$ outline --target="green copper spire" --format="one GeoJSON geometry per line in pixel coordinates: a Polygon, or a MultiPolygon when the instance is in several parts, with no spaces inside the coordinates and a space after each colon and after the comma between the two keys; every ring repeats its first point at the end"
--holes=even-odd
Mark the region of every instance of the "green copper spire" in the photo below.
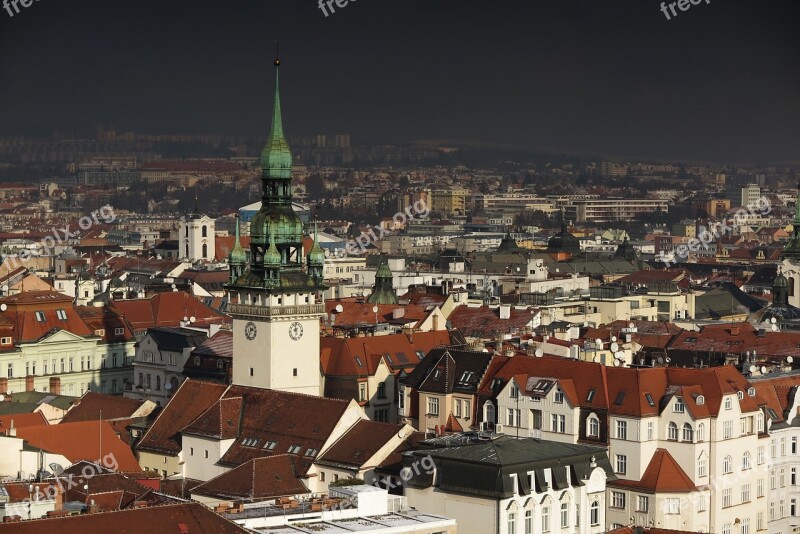
{"type": "Polygon", "coordinates": [[[229,255],[229,264],[243,265],[246,261],[246,254],[240,242],[240,219],[238,214],[236,215],[235,238],[235,243],[229,255]]]}
{"type": "Polygon", "coordinates": [[[373,304],[398,304],[398,299],[393,287],[393,275],[388,265],[388,262],[383,262],[376,271],[376,279],[372,294],[367,298],[367,302],[373,304]]]}
{"type": "Polygon", "coordinates": [[[292,155],[283,131],[280,94],[279,77],[280,58],[275,59],[275,88],[271,131],[267,142],[261,154],[262,179],[291,179],[292,155]]]}
{"type": "Polygon", "coordinates": [[[315,219],[314,224],[314,237],[313,244],[309,252],[308,256],[308,260],[309,264],[320,265],[324,263],[325,256],[319,244],[317,228],[317,223],[315,219]]]}

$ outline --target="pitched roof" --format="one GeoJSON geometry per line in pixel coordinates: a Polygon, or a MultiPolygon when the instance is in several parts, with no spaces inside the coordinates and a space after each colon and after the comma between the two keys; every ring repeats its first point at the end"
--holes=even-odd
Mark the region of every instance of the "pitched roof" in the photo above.
{"type": "Polygon", "coordinates": [[[17,436],[24,439],[31,447],[62,455],[72,462],[76,462],[80,460],[101,461],[108,455],[113,455],[114,461],[117,465],[117,470],[123,472],[135,472],[141,469],[131,450],[116,434],[112,427],[106,422],[93,422],[64,423],[56,425],[23,427],[17,430],[17,436]]]}
{"type": "Polygon", "coordinates": [[[424,392],[439,393],[451,393],[455,391],[472,394],[476,393],[493,358],[493,354],[487,352],[471,351],[448,347],[432,349],[423,360],[404,380],[405,384],[424,392]]]}
{"type": "Polygon", "coordinates": [[[679,493],[696,491],[696,487],[682,468],[666,449],[657,448],[640,481],[618,480],[608,483],[612,486],[617,486],[656,493],[679,493]]]}
{"type": "Polygon", "coordinates": [[[294,456],[283,454],[269,457],[255,458],[200,485],[192,488],[191,493],[224,500],[241,499],[265,499],[310,493],[308,488],[298,479],[294,456]]]}
{"type": "Polygon", "coordinates": [[[359,469],[404,428],[403,424],[395,424],[375,422],[367,420],[360,420],[333,444],[327,450],[317,461],[318,464],[329,465],[346,468],[359,469]]]}
{"type": "Polygon", "coordinates": [[[0,415],[0,434],[2,434],[13,426],[15,428],[30,426],[41,426],[50,424],[41,412],[33,412],[31,413],[24,413],[4,415],[0,415]]]}
{"type": "Polygon", "coordinates": [[[116,395],[107,395],[91,391],[87,391],[82,397],[73,402],[73,406],[64,417],[61,422],[66,423],[85,421],[93,421],[98,420],[102,417],[105,420],[130,417],[140,409],[145,402],[116,395]]]}
{"type": "Polygon", "coordinates": [[[228,322],[227,316],[207,306],[191,295],[182,291],[158,293],[147,299],[125,300],[115,300],[108,305],[113,311],[123,316],[136,331],[159,326],[177,327],[184,317],[195,317],[198,324],[228,322]]]}
{"type": "Polygon", "coordinates": [[[189,379],[183,382],[137,445],[137,449],[147,450],[171,454],[178,454],[181,449],[179,442],[179,432],[191,423],[218,401],[227,388],[225,385],[211,382],[198,381],[189,379]]]}
{"type": "Polygon", "coordinates": [[[465,336],[474,338],[491,339],[502,333],[507,333],[515,329],[520,330],[530,325],[538,311],[533,309],[518,310],[512,306],[509,319],[501,319],[499,309],[483,306],[476,308],[465,306],[458,306],[449,314],[448,321],[465,336]]]}
{"type": "Polygon", "coordinates": [[[43,531],[58,532],[62,534],[84,534],[88,532],[114,532],[120,534],[151,534],[155,532],[164,533],[192,533],[213,532],[217,534],[247,534],[247,530],[226,519],[199,503],[187,503],[134,509],[110,513],[88,514],[55,518],[8,523],[3,525],[3,531],[12,534],[38,534],[43,531]]]}
{"type": "Polygon", "coordinates": [[[333,318],[335,325],[352,325],[362,323],[375,323],[376,312],[372,311],[374,307],[378,307],[377,317],[379,322],[386,322],[396,324],[418,323],[426,318],[429,312],[424,307],[411,304],[404,305],[398,304],[374,304],[354,298],[345,298],[347,299],[325,300],[326,313],[333,318]],[[340,304],[343,309],[342,313],[335,310],[340,304]]]}

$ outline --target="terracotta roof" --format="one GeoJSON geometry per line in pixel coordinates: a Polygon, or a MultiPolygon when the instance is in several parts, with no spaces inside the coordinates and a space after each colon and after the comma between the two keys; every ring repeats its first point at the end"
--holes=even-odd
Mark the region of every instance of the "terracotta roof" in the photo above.
{"type": "Polygon", "coordinates": [[[702,327],[700,332],[692,331],[685,331],[678,335],[669,346],[669,350],[676,350],[702,352],[722,352],[740,355],[756,351],[759,358],[775,357],[781,359],[787,356],[796,356],[800,347],[800,332],[785,331],[777,332],[767,331],[760,337],[758,331],[752,324],[745,322],[740,323],[707,325],[702,327]]]}
{"type": "Polygon", "coordinates": [[[130,448],[118,438],[112,427],[106,422],[77,422],[46,426],[35,426],[19,428],[17,432],[17,436],[24,439],[31,447],[43,449],[52,453],[62,455],[72,462],[76,462],[80,460],[100,461],[108,455],[112,454],[117,465],[117,470],[123,472],[133,472],[141,470],[130,448]],[[102,440],[102,451],[99,447],[102,440]]]}
{"type": "Polygon", "coordinates": [[[84,534],[88,532],[114,532],[119,534],[196,533],[213,532],[217,534],[247,534],[247,530],[224,518],[198,503],[189,503],[134,509],[111,513],[89,514],[3,524],[3,531],[12,534],[38,534],[44,531],[66,534],[84,534]]]}
{"type": "Polygon", "coordinates": [[[233,354],[233,333],[229,330],[220,330],[213,335],[192,351],[192,355],[232,358],[233,354]]]}
{"type": "Polygon", "coordinates": [[[375,422],[367,420],[360,420],[333,444],[327,450],[323,455],[318,458],[317,463],[321,464],[354,469],[373,466],[365,466],[365,463],[369,460],[383,447],[402,431],[405,425],[375,422]]]}
{"type": "Polygon", "coordinates": [[[616,486],[654,493],[682,493],[695,491],[696,487],[688,476],[673,457],[666,449],[657,448],[640,481],[620,480],[609,482],[610,487],[616,486]]]}
{"type": "Polygon", "coordinates": [[[374,304],[364,301],[360,302],[353,298],[346,299],[325,300],[326,314],[334,318],[334,325],[353,325],[361,323],[375,324],[376,313],[372,311],[374,306],[378,307],[377,317],[379,322],[386,322],[397,324],[417,323],[425,319],[429,313],[422,307],[411,304],[407,305],[395,304],[374,304]],[[395,310],[402,310],[402,316],[394,318],[395,310]],[[337,305],[341,305],[343,309],[342,313],[334,311],[337,305]]]}
{"type": "MultiPolygon", "coordinates": [[[[230,253],[235,245],[235,235],[230,236],[215,236],[215,259],[219,261],[225,260],[229,257],[230,253]]],[[[240,236],[240,243],[243,249],[248,250],[250,246],[250,236],[240,236]]]]}
{"type": "Polygon", "coordinates": [[[84,395],[73,403],[73,407],[69,410],[62,420],[61,423],[68,423],[86,421],[95,421],[100,419],[101,415],[104,420],[130,417],[138,410],[139,410],[145,402],[116,395],[107,395],[91,391],[87,391],[84,395]]]}
{"type": "Polygon", "coordinates": [[[476,308],[465,306],[458,306],[449,314],[448,321],[466,337],[486,339],[491,339],[502,333],[508,333],[513,329],[521,330],[530,324],[538,311],[533,309],[519,310],[512,307],[509,319],[501,319],[497,308],[492,309],[486,306],[476,308]]]}
{"type": "Polygon", "coordinates": [[[228,321],[227,316],[207,306],[191,295],[181,291],[159,293],[148,299],[126,300],[112,301],[109,306],[113,311],[123,316],[136,331],[154,327],[178,327],[183,317],[195,317],[200,322],[224,323],[228,321]]]}
{"type": "Polygon", "coordinates": [[[310,493],[308,489],[298,478],[295,466],[296,457],[285,454],[273,456],[253,459],[202,484],[191,489],[191,493],[223,500],[258,499],[266,499],[310,493]]]}
{"type": "Polygon", "coordinates": [[[380,358],[370,358],[370,356],[380,356],[390,368],[414,368],[421,360],[418,350],[425,356],[432,348],[450,343],[450,336],[446,330],[427,332],[415,332],[411,338],[405,334],[392,334],[380,336],[349,338],[322,337],[320,341],[321,352],[325,354],[322,360],[323,371],[326,376],[365,376],[374,375],[380,358]]]}
{"type": "Polygon", "coordinates": [[[228,387],[222,384],[192,380],[185,380],[178,389],[137,445],[137,449],[173,454],[179,453],[181,449],[180,445],[179,432],[196,419],[218,401],[228,387]]]}
{"type": "Polygon", "coordinates": [[[18,428],[30,426],[43,426],[49,424],[46,418],[42,413],[37,411],[38,412],[3,415],[0,415],[0,434],[4,434],[10,427],[18,428]]]}
{"type": "Polygon", "coordinates": [[[446,432],[450,432],[455,433],[463,432],[463,428],[458,421],[454,416],[452,412],[451,412],[448,417],[444,428],[446,432]]]}

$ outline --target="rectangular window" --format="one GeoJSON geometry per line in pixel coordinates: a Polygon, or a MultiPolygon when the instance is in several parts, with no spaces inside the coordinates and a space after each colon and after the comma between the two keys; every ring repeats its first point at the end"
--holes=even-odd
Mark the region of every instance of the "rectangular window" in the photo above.
{"type": "Polygon", "coordinates": [[[723,508],[726,507],[730,507],[732,504],[732,492],[731,488],[727,488],[722,491],[722,504],[723,508]]]}
{"type": "Polygon", "coordinates": [[[732,421],[724,421],[723,424],[723,439],[731,439],[732,437],[732,421]]]}
{"type": "Polygon", "coordinates": [[[784,457],[786,456],[786,442],[785,438],[781,438],[780,442],[780,446],[781,456],[784,457]]]}
{"type": "MultiPolygon", "coordinates": [[[[366,401],[366,384],[360,384],[359,387],[359,401],[362,402],[366,401]]],[[[438,403],[438,398],[437,401],[438,403]]],[[[437,413],[438,415],[438,410],[437,413]]],[[[428,412],[431,413],[433,412],[428,412]]]]}
{"type": "Polygon", "coordinates": [[[616,468],[615,472],[618,474],[626,474],[627,460],[627,455],[622,455],[616,454],[616,468]]]}
{"type": "Polygon", "coordinates": [[[439,415],[439,398],[429,397],[428,400],[428,415],[439,415]]]}
{"type": "Polygon", "coordinates": [[[118,336],[123,335],[124,333],[124,328],[115,328],[115,335],[118,336]]]}
{"type": "Polygon", "coordinates": [[[509,512],[507,518],[507,534],[516,534],[516,514],[513,512],[509,512]]]}
{"type": "Polygon", "coordinates": [[[569,503],[565,502],[561,503],[560,515],[561,529],[565,528],[569,526],[569,503]]]}
{"type": "Polygon", "coordinates": [[[57,311],[56,309],[58,319],[61,320],[67,320],[67,315],[64,309],[58,309],[57,311]]]}
{"type": "Polygon", "coordinates": [[[649,512],[649,497],[641,495],[637,497],[637,512],[649,512]]]}
{"type": "Polygon", "coordinates": [[[458,398],[454,401],[455,409],[455,417],[461,417],[461,402],[458,398]]]}
{"type": "Polygon", "coordinates": [[[667,498],[665,501],[665,514],[676,514],[680,513],[680,498],[667,498]]]}
{"type": "Polygon", "coordinates": [[[732,530],[731,525],[730,523],[727,523],[723,525],[722,530],[722,534],[732,534],[732,530]]]}
{"type": "Polygon", "coordinates": [[[674,405],[674,412],[677,413],[684,413],[685,409],[684,400],[680,397],[676,397],[676,399],[674,405]]]}
{"type": "Polygon", "coordinates": [[[757,485],[757,497],[759,498],[764,497],[764,479],[759,478],[756,483],[757,485]]]}
{"type": "Polygon", "coordinates": [[[525,534],[533,534],[533,518],[531,510],[526,510],[524,518],[524,530],[525,534]]]}
{"type": "Polygon", "coordinates": [[[564,393],[560,390],[556,390],[555,394],[554,395],[554,402],[560,404],[564,402],[564,393]]]}
{"type": "Polygon", "coordinates": [[[471,418],[471,405],[469,400],[465,400],[464,403],[463,417],[467,419],[471,418]]]}
{"type": "Polygon", "coordinates": [[[743,484],[741,488],[741,502],[744,503],[750,502],[751,499],[750,490],[751,489],[750,484],[743,484]]]}
{"type": "Polygon", "coordinates": [[[765,460],[765,449],[763,445],[758,447],[757,452],[757,464],[760,465],[764,464],[765,460]]]}
{"type": "Polygon", "coordinates": [[[616,423],[616,439],[627,440],[627,421],[617,420],[616,423]]]}
{"type": "Polygon", "coordinates": [[[612,491],[612,502],[611,506],[615,508],[624,509],[626,502],[626,494],[623,492],[612,491]]]}
{"type": "Polygon", "coordinates": [[[551,414],[551,431],[557,433],[565,433],[565,415],[551,414]]]}
{"type": "Polygon", "coordinates": [[[750,519],[748,518],[743,518],[741,524],[740,534],[750,534],[750,519]]]}
{"type": "Polygon", "coordinates": [[[549,506],[544,506],[542,509],[542,517],[541,515],[542,523],[542,532],[550,532],[550,510],[549,506]]]}
{"type": "Polygon", "coordinates": [[[507,425],[510,426],[515,427],[519,426],[520,418],[520,409],[508,409],[507,418],[507,425]]]}
{"type": "Polygon", "coordinates": [[[758,512],[757,514],[756,523],[756,527],[757,531],[765,530],[764,529],[764,521],[763,512],[758,512]]]}
{"type": "Polygon", "coordinates": [[[45,322],[46,320],[46,318],[44,312],[38,311],[35,312],[35,317],[38,322],[45,322]]]}
{"type": "Polygon", "coordinates": [[[648,422],[647,425],[647,440],[650,441],[654,439],[654,423],[652,422],[648,422]]]}

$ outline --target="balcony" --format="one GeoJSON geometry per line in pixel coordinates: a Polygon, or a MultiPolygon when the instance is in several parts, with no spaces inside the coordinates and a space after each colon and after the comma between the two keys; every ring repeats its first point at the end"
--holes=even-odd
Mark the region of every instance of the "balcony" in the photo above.
{"type": "Polygon", "coordinates": [[[266,306],[239,304],[229,304],[227,310],[230,315],[237,315],[261,317],[280,317],[300,315],[321,315],[325,314],[325,308],[323,303],[318,304],[285,306],[266,306]]]}

